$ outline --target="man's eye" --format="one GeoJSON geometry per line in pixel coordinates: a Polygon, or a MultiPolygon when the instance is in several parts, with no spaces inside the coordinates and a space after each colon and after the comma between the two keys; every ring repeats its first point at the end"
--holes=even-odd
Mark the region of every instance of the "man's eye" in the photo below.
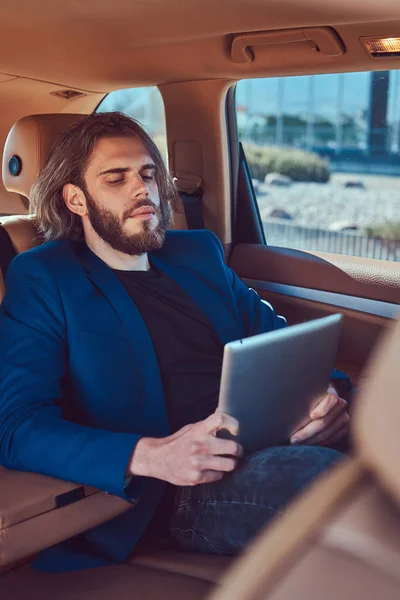
{"type": "Polygon", "coordinates": [[[148,175],[142,174],[141,177],[143,181],[154,181],[155,177],[154,178],[154,173],[150,174],[152,175],[148,175]]]}
{"type": "Polygon", "coordinates": [[[108,183],[112,185],[116,185],[121,183],[125,180],[122,178],[118,178],[120,179],[112,180],[108,180],[108,183]]]}

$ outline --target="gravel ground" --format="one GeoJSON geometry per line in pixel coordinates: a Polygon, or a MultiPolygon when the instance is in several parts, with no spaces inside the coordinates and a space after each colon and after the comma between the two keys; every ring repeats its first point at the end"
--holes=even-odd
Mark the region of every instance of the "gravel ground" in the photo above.
{"type": "Polygon", "coordinates": [[[355,225],[362,229],[366,225],[383,223],[387,221],[400,222],[400,178],[392,177],[334,174],[328,184],[306,183],[292,183],[289,187],[267,185],[261,182],[256,183],[256,192],[259,204],[262,220],[267,219],[273,209],[282,209],[291,215],[296,224],[327,228],[337,222],[355,225]],[[355,188],[344,188],[343,181],[355,180],[364,182],[365,189],[355,188]]]}

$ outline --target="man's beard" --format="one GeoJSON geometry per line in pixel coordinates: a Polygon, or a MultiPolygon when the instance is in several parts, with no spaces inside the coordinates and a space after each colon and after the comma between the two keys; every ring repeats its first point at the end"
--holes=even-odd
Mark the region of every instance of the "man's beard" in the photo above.
{"type": "Polygon", "coordinates": [[[128,255],[141,255],[161,248],[165,238],[165,234],[170,222],[170,216],[171,216],[169,204],[161,201],[160,208],[150,200],[141,200],[136,203],[129,212],[145,206],[151,207],[154,211],[155,215],[158,219],[158,223],[156,228],[152,230],[152,221],[142,221],[142,232],[131,234],[124,231],[123,226],[129,215],[125,215],[120,219],[110,210],[99,207],[92,196],[85,190],[84,192],[86,197],[88,216],[90,223],[97,235],[113,249],[128,255]]]}

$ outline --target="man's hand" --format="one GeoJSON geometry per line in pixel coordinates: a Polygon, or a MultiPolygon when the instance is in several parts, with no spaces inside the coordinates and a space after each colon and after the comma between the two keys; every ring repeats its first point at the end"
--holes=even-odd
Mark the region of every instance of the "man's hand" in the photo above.
{"type": "Polygon", "coordinates": [[[313,410],[310,415],[311,422],[293,434],[290,440],[292,444],[326,445],[338,442],[347,434],[350,418],[347,409],[347,403],[344,399],[340,398],[333,386],[330,386],[327,393],[313,410]]]}
{"type": "Polygon", "coordinates": [[[237,464],[237,459],[243,455],[243,448],[235,441],[217,438],[216,433],[220,430],[225,429],[235,436],[239,434],[239,425],[237,419],[217,411],[205,420],[194,424],[187,425],[169,437],[159,439],[153,438],[141,438],[137,444],[133,454],[129,470],[131,475],[140,475],[158,478],[178,486],[191,486],[203,483],[213,482],[222,479],[224,473],[233,471],[237,464]]]}

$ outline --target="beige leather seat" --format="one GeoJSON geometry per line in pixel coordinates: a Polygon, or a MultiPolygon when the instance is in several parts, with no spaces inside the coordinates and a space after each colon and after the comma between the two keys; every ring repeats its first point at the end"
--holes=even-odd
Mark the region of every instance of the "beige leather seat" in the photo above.
{"type": "Polygon", "coordinates": [[[343,463],[307,492],[296,504],[250,547],[244,558],[238,560],[212,595],[211,600],[395,600],[400,598],[400,395],[400,320],[393,328],[369,368],[370,380],[366,382],[358,397],[359,406],[355,415],[356,458],[343,463]]]}
{"type": "MultiPolygon", "coordinates": [[[[17,569],[0,577],[0,598],[2,589],[6,589],[10,597],[14,596],[18,600],[33,594],[39,598],[109,598],[115,595],[121,599],[128,598],[157,598],[163,596],[169,598],[202,598],[210,586],[217,582],[230,562],[230,557],[214,557],[188,554],[166,550],[159,550],[155,552],[135,553],[128,562],[129,566],[122,566],[92,570],[82,573],[48,576],[33,572],[29,565],[17,569]],[[63,596],[59,591],[61,586],[63,590],[63,596]]],[[[5,145],[3,160],[3,179],[6,189],[29,198],[30,189],[60,130],[81,117],[73,114],[50,114],[25,117],[16,123],[10,132],[5,145]],[[21,169],[20,174],[14,175],[10,172],[9,164],[11,157],[19,157],[21,169]]],[[[0,221],[8,232],[17,254],[41,243],[34,226],[34,219],[29,216],[2,217],[0,221]]],[[[0,303],[4,295],[5,287],[0,272],[0,303]]],[[[1,555],[1,526],[0,528],[0,557],[1,555]]]]}

